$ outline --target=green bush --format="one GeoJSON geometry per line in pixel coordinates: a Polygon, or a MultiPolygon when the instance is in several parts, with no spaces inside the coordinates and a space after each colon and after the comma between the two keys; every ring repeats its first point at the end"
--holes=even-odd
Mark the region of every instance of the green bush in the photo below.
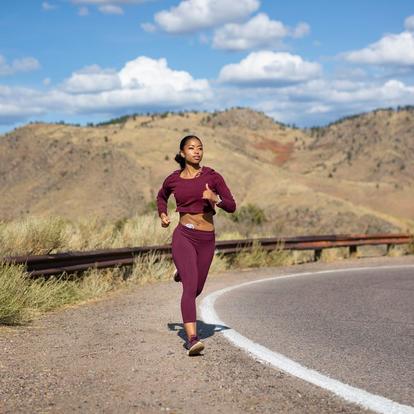
{"type": "Polygon", "coordinates": [[[230,215],[230,219],[238,223],[244,224],[259,225],[267,221],[265,214],[263,209],[252,203],[249,203],[244,206],[240,207],[236,212],[230,215]]]}

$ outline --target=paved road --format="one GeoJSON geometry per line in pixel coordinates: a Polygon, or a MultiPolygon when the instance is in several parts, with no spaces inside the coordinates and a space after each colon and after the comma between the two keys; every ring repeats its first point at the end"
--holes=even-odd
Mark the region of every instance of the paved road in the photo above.
{"type": "MultiPolygon", "coordinates": [[[[27,326],[0,329],[0,414],[25,413],[140,413],[147,414],[165,412],[173,413],[234,414],[250,412],[264,413],[315,414],[367,414],[373,412],[347,402],[326,390],[256,361],[245,352],[231,345],[223,335],[226,328],[201,321],[198,313],[198,331],[206,346],[202,356],[188,357],[183,346],[184,335],[180,309],[181,284],[167,281],[137,287],[125,292],[119,291],[100,300],[49,313],[27,326]]],[[[215,291],[244,282],[302,271],[329,269],[340,267],[414,263],[414,256],[409,257],[361,259],[329,264],[314,263],[282,268],[253,269],[209,275],[204,291],[198,301],[215,291]]]]}
{"type": "Polygon", "coordinates": [[[305,366],[337,380],[406,405],[414,405],[414,266],[393,269],[387,268],[366,269],[352,272],[339,270],[334,273],[275,279],[242,287],[220,295],[215,304],[215,309],[221,319],[227,325],[246,337],[305,366]]]}

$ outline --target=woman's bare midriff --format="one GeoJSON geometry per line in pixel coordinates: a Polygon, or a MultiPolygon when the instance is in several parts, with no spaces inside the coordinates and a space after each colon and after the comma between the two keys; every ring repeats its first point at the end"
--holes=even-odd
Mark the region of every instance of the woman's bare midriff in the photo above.
{"type": "Polygon", "coordinates": [[[180,223],[184,224],[193,224],[197,230],[210,231],[214,230],[214,226],[213,215],[212,213],[184,213],[180,212],[180,223]]]}

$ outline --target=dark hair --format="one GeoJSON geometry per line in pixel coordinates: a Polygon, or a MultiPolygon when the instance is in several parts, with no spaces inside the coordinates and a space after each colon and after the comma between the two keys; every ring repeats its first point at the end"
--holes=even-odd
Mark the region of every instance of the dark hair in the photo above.
{"type": "MultiPolygon", "coordinates": [[[[180,150],[184,150],[184,147],[189,140],[192,139],[196,139],[200,141],[201,143],[201,139],[198,137],[194,135],[188,135],[182,138],[179,146],[180,150]]],[[[185,168],[185,158],[181,156],[182,155],[178,152],[175,156],[175,161],[179,163],[182,170],[183,169],[185,168]]]]}

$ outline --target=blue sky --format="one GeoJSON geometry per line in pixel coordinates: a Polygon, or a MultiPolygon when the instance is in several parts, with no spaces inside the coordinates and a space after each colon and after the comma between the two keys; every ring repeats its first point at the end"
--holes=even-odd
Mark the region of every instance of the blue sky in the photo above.
{"type": "Polygon", "coordinates": [[[31,121],[97,122],[128,113],[141,112],[191,110],[219,110],[234,106],[247,106],[263,111],[279,121],[304,126],[322,125],[346,115],[367,111],[380,107],[414,104],[414,3],[407,0],[292,1],[287,2],[251,0],[146,0],[3,0],[0,4],[0,131],[6,131],[31,121]]]}

